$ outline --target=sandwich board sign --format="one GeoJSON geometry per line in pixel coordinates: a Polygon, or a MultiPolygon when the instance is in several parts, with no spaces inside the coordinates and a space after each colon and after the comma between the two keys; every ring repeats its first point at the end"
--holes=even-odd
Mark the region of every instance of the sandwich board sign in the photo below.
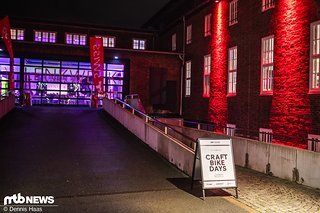
{"type": "Polygon", "coordinates": [[[192,180],[192,188],[193,186],[193,181],[198,180],[202,180],[203,199],[205,199],[205,189],[226,188],[235,188],[236,192],[236,197],[238,197],[237,184],[235,171],[235,167],[233,155],[232,143],[231,139],[218,139],[202,138],[198,138],[194,162],[192,180]]]}

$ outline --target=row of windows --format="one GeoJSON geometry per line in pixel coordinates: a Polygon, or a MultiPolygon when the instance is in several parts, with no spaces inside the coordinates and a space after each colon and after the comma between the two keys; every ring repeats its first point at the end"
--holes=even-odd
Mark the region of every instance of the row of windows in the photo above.
{"type": "MultiPolygon", "coordinates": [[[[34,41],[36,42],[51,43],[56,43],[57,41],[57,32],[41,31],[34,30],[34,41]]],[[[66,44],[75,45],[79,45],[83,46],[87,45],[87,35],[85,34],[65,33],[65,42],[66,44]]],[[[14,40],[23,40],[25,39],[24,34],[24,29],[11,29],[11,39],[14,40]]],[[[116,38],[113,36],[95,36],[103,39],[103,46],[106,47],[115,47],[115,43],[116,38]]],[[[142,39],[133,39],[132,47],[135,49],[145,50],[146,48],[146,40],[142,39]]]]}
{"type": "MultiPolygon", "coordinates": [[[[234,0],[229,3],[229,26],[233,25],[237,23],[238,23],[238,0],[234,0]]],[[[211,34],[212,25],[211,24],[212,20],[212,16],[213,15],[209,14],[204,17],[204,37],[210,36],[211,34]]],[[[274,8],[275,4],[275,0],[262,0],[262,11],[265,11],[269,9],[274,8]]],[[[191,44],[192,42],[192,26],[191,24],[186,27],[186,44],[191,44]]],[[[173,34],[172,35],[172,51],[176,51],[176,33],[175,33],[173,34]]]]}
{"type": "MultiPolygon", "coordinates": [[[[238,1],[240,0],[234,0],[229,3],[229,26],[233,25],[237,23],[238,23],[238,1]]],[[[275,0],[262,0],[262,11],[265,11],[275,7],[275,0]]]]}
{"type": "MultiPolygon", "coordinates": [[[[211,35],[211,14],[209,14],[205,16],[204,23],[204,36],[206,37],[211,35]]],[[[187,26],[186,31],[186,44],[191,44],[192,42],[192,26],[191,24],[187,26]]],[[[175,32],[173,35],[172,33],[171,41],[172,47],[172,51],[176,51],[177,46],[176,45],[177,40],[176,42],[177,37],[175,32]]]]}
{"type": "MultiPolygon", "coordinates": [[[[274,36],[272,35],[267,37],[262,38],[261,43],[261,70],[260,95],[273,95],[274,57],[274,36]]],[[[310,61],[310,93],[320,93],[320,21],[311,24],[311,28],[310,61]]],[[[228,53],[228,61],[227,96],[236,96],[237,76],[237,67],[238,61],[237,46],[229,48],[228,53]]],[[[209,97],[210,83],[211,61],[211,56],[207,54],[204,58],[203,85],[203,97],[209,97]]],[[[188,97],[191,95],[191,61],[187,61],[186,64],[185,92],[185,96],[188,97]]]]}

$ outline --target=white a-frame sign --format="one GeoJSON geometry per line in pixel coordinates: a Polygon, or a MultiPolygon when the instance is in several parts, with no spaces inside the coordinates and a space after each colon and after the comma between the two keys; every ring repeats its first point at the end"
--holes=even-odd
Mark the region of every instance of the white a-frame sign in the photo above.
{"type": "Polygon", "coordinates": [[[205,199],[205,189],[224,188],[235,188],[236,192],[236,198],[238,198],[237,184],[235,171],[235,167],[233,155],[232,143],[231,139],[218,139],[202,138],[198,138],[194,162],[192,180],[192,187],[194,181],[198,180],[202,180],[203,199],[205,199]]]}

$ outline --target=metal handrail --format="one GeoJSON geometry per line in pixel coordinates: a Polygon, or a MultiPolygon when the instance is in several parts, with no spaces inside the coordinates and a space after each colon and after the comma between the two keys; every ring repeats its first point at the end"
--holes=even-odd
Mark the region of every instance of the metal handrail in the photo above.
{"type": "MultiPolygon", "coordinates": [[[[248,129],[228,127],[215,125],[214,123],[208,122],[186,121],[184,119],[183,124],[184,127],[197,128],[195,129],[210,131],[215,132],[216,129],[223,129],[226,136],[228,132],[227,130],[233,130],[235,135],[227,135],[230,136],[234,136],[253,139],[258,141],[261,133],[263,138],[259,141],[270,143],[274,143],[275,139],[289,142],[292,138],[297,139],[296,137],[286,136],[281,135],[262,131],[256,131],[248,129]],[[186,124],[191,124],[191,126],[185,125],[186,124]]],[[[167,124],[162,122],[157,119],[146,114],[134,108],[128,104],[118,99],[114,99],[115,103],[121,103],[124,108],[128,108],[132,110],[133,114],[138,114],[142,118],[144,117],[149,124],[150,121],[154,122],[153,125],[154,126],[161,130],[166,134],[168,134],[169,130],[192,142],[192,146],[187,146],[194,149],[195,149],[197,141],[194,139],[178,131],[171,126],[167,124]],[[156,126],[160,124],[160,127],[156,126]],[[163,131],[161,127],[165,129],[163,131]]],[[[298,138],[302,141],[306,141],[307,143],[304,145],[308,145],[308,143],[311,139],[312,144],[320,143],[320,140],[315,139],[298,138]]],[[[316,147],[313,144],[312,147],[316,147]]],[[[314,152],[315,150],[312,148],[314,152]]]]}
{"type": "Polygon", "coordinates": [[[190,148],[194,151],[196,147],[197,141],[194,139],[178,131],[167,124],[162,122],[157,119],[146,114],[135,108],[130,105],[119,99],[114,99],[115,104],[122,104],[122,108],[126,108],[131,110],[132,114],[136,115],[142,118],[145,118],[145,122],[149,123],[156,127],[162,131],[167,135],[169,135],[179,140],[185,146],[188,148],[190,148]],[[184,143],[181,141],[176,137],[169,133],[169,131],[170,131],[178,135],[187,140],[192,142],[191,145],[188,145],[184,143]],[[157,124],[165,128],[163,130],[156,125],[154,124],[157,124]]]}
{"type": "MultiPolygon", "coordinates": [[[[208,126],[210,126],[210,131],[216,132],[214,131],[217,129],[224,129],[224,134],[227,134],[229,129],[234,131],[234,135],[228,135],[231,136],[235,136],[253,139],[262,141],[263,142],[271,143],[277,140],[279,140],[289,142],[293,139],[297,139],[297,138],[298,137],[287,136],[261,131],[249,130],[251,129],[238,128],[218,126],[213,123],[209,122],[207,123],[203,122],[189,121],[184,121],[184,123],[190,124],[194,125],[194,128],[201,129],[201,125],[208,126]],[[258,137],[262,134],[262,138],[258,137]]],[[[298,138],[300,141],[304,141],[307,142],[302,144],[306,145],[310,139],[303,138],[299,137],[301,138],[298,138]]],[[[317,141],[313,142],[317,144],[317,141]]],[[[285,142],[282,143],[285,144],[285,142]]]]}

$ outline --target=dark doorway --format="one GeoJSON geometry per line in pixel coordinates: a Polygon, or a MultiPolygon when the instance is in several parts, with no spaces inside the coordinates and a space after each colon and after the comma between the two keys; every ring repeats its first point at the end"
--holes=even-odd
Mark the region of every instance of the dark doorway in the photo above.
{"type": "Polygon", "coordinates": [[[167,70],[163,68],[151,68],[150,71],[149,90],[150,91],[149,95],[150,103],[155,111],[155,109],[164,109],[166,104],[166,86],[167,80],[166,82],[167,74],[167,70]]]}
{"type": "Polygon", "coordinates": [[[172,112],[176,112],[177,110],[177,99],[178,101],[177,92],[177,81],[167,81],[166,84],[166,106],[167,110],[168,110],[172,112]]]}

